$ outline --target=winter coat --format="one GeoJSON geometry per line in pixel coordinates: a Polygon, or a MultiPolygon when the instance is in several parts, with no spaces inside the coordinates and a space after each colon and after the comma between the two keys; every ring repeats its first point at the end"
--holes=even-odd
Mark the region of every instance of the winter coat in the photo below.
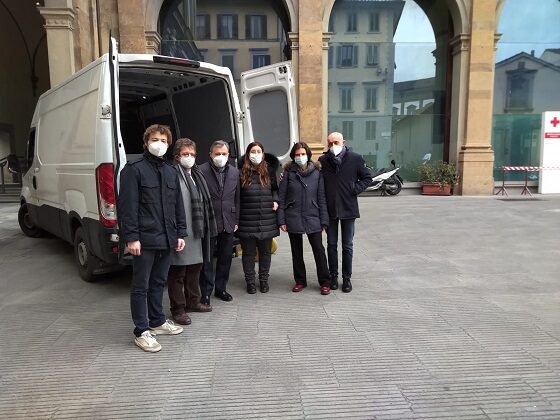
{"type": "Polygon", "coordinates": [[[317,166],[311,161],[304,172],[300,171],[297,164],[291,162],[286,165],[279,187],[279,195],[280,203],[278,211],[278,221],[279,225],[286,225],[288,232],[306,234],[321,232],[322,228],[326,228],[329,224],[323,176],[317,166]]]}
{"type": "Polygon", "coordinates": [[[120,233],[124,238],[125,243],[140,241],[142,249],[174,249],[177,244],[177,239],[186,237],[186,224],[184,207],[176,171],[172,166],[147,152],[143,156],[126,164],[120,175],[120,188],[117,205],[117,211],[120,229],[120,233]]]}
{"type": "Polygon", "coordinates": [[[199,167],[207,183],[211,198],[215,215],[218,233],[226,232],[233,233],[235,225],[239,225],[240,176],[239,178],[239,170],[233,166],[228,164],[224,169],[225,173],[223,189],[221,188],[216,171],[209,161],[199,166],[199,167]]]}
{"type": "Polygon", "coordinates": [[[251,170],[251,184],[241,188],[240,193],[240,206],[239,227],[235,235],[241,238],[251,238],[260,240],[273,238],[279,235],[277,219],[277,212],[273,210],[273,203],[279,201],[278,196],[278,187],[274,170],[269,165],[269,175],[270,181],[267,186],[261,186],[259,175],[255,170],[251,170]]]}
{"type": "Polygon", "coordinates": [[[195,238],[193,234],[192,223],[192,213],[191,194],[186,181],[185,176],[189,176],[180,167],[180,165],[176,165],[175,168],[178,174],[179,183],[182,196],[182,200],[184,205],[185,215],[187,227],[187,235],[185,238],[185,248],[181,251],[174,251],[172,254],[171,265],[192,265],[204,262],[203,261],[202,246],[202,238],[195,238]]]}
{"type": "Polygon", "coordinates": [[[357,196],[372,184],[372,175],[366,165],[364,160],[361,155],[353,152],[347,148],[339,163],[330,151],[325,152],[319,159],[322,168],[322,172],[324,179],[328,211],[330,219],[354,219],[360,217],[357,196]]]}

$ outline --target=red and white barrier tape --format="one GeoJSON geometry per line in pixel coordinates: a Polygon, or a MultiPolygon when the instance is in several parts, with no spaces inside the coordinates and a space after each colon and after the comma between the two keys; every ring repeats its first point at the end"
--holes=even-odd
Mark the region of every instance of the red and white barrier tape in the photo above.
{"type": "Polygon", "coordinates": [[[497,169],[507,171],[533,171],[552,170],[560,170],[560,167],[549,167],[527,166],[502,166],[497,168],[497,169]]]}

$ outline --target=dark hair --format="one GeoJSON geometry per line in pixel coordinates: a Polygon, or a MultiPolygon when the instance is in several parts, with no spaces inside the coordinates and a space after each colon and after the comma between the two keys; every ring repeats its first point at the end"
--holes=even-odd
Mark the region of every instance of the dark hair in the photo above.
{"type": "Polygon", "coordinates": [[[180,152],[183,147],[189,147],[193,148],[196,153],[196,143],[192,140],[188,138],[181,138],[176,141],[176,142],[174,146],[173,151],[174,156],[179,156],[180,152]]]}
{"type": "Polygon", "coordinates": [[[155,133],[160,133],[166,135],[168,141],[168,145],[172,145],[172,134],[169,127],[165,125],[155,124],[152,125],[148,127],[147,127],[144,133],[143,138],[143,142],[144,146],[146,145],[149,140],[150,136],[155,133]]]}
{"type": "Polygon", "coordinates": [[[311,161],[312,153],[308,145],[304,142],[299,142],[295,144],[294,144],[291,150],[289,155],[292,160],[294,160],[296,151],[301,148],[305,149],[307,155],[308,161],[311,161]]]}
{"type": "Polygon", "coordinates": [[[252,171],[256,170],[259,175],[260,182],[262,186],[267,186],[269,183],[268,165],[267,165],[264,154],[265,153],[263,145],[259,141],[254,141],[247,146],[245,155],[243,160],[243,164],[241,170],[241,185],[244,187],[250,185],[252,180],[251,175],[252,171]],[[253,165],[249,158],[250,150],[256,146],[260,147],[263,154],[263,158],[260,164],[255,167],[253,165]]]}

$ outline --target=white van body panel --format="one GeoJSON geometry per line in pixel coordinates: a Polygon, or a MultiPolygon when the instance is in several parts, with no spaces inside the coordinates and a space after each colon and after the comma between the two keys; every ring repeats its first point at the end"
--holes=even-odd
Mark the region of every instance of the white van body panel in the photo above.
{"type": "Polygon", "coordinates": [[[292,145],[298,142],[297,104],[295,94],[295,86],[290,62],[281,62],[241,73],[241,104],[244,115],[245,148],[252,141],[260,141],[264,146],[266,152],[274,154],[282,161],[288,160],[292,145]]]}

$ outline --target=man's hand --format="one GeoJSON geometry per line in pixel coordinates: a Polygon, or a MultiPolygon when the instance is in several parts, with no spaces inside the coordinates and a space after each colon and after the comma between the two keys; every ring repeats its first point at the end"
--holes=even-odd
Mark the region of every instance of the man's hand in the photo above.
{"type": "Polygon", "coordinates": [[[278,202],[274,201],[273,204],[273,211],[276,211],[277,210],[279,205],[278,206],[278,202]]]}
{"type": "Polygon", "coordinates": [[[236,232],[237,231],[239,226],[236,224],[234,227],[234,232],[236,232]]]}
{"type": "Polygon", "coordinates": [[[284,223],[283,225],[280,225],[280,229],[284,232],[287,232],[287,227],[284,223]]]}
{"type": "Polygon", "coordinates": [[[139,256],[141,253],[141,246],[140,241],[133,241],[127,243],[127,247],[130,253],[135,256],[139,256]]]}
{"type": "Polygon", "coordinates": [[[185,246],[185,242],[184,239],[179,238],[177,241],[177,245],[175,249],[178,252],[183,250],[185,246]]]}

